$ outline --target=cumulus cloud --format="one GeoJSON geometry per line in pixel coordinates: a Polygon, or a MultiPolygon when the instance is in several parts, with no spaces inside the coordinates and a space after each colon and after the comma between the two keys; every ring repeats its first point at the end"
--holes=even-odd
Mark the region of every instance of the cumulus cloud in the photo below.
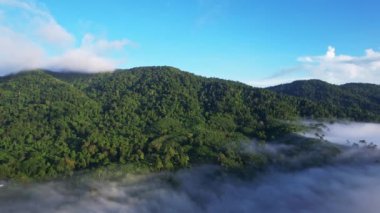
{"type": "Polygon", "coordinates": [[[115,50],[122,50],[126,45],[130,44],[130,41],[126,39],[109,41],[110,40],[96,38],[93,34],[85,34],[81,42],[81,45],[77,48],[73,48],[66,50],[63,54],[56,57],[51,57],[45,65],[49,69],[61,71],[70,70],[78,70],[83,72],[112,71],[116,67],[119,62],[116,60],[104,57],[102,57],[108,53],[111,53],[115,50]]]}
{"type": "Polygon", "coordinates": [[[302,63],[302,67],[312,78],[316,78],[324,80],[330,82],[340,84],[350,82],[355,82],[380,83],[380,53],[372,49],[367,49],[364,55],[362,56],[337,55],[334,47],[329,46],[327,51],[325,55],[321,56],[307,56],[301,57],[297,60],[302,63]]]}
{"type": "Polygon", "coordinates": [[[296,60],[300,63],[296,66],[288,69],[285,69],[267,78],[260,80],[251,81],[246,83],[254,86],[263,87],[272,86],[284,83],[289,83],[295,80],[318,79],[335,84],[341,84],[355,82],[380,84],[380,52],[370,49],[365,50],[365,54],[361,56],[339,55],[333,46],[328,46],[326,53],[324,55],[316,56],[302,56],[296,60]]]}
{"type": "Polygon", "coordinates": [[[88,33],[84,34],[82,40],[77,38],[56,21],[56,20],[44,6],[38,4],[33,1],[19,0],[0,0],[1,11],[0,22],[0,75],[4,75],[22,70],[41,68],[51,69],[58,71],[73,71],[88,72],[111,71],[122,63],[126,61],[122,59],[114,59],[115,53],[122,53],[127,45],[132,44],[128,39],[111,40],[88,33]]]}
{"type": "Polygon", "coordinates": [[[46,67],[49,69],[60,71],[79,71],[86,72],[107,71],[111,71],[115,68],[116,62],[110,59],[108,59],[98,56],[92,52],[88,51],[79,48],[77,49],[69,50],[62,55],[55,57],[50,58],[46,67]]]}

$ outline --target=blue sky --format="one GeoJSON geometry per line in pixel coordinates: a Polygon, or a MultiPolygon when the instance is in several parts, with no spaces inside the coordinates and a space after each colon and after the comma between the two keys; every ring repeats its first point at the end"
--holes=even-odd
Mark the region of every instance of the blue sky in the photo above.
{"type": "MultiPolygon", "coordinates": [[[[39,53],[44,57],[35,60],[34,66],[61,70],[68,69],[83,69],[90,72],[97,71],[97,67],[104,68],[119,67],[124,68],[153,65],[169,65],[204,76],[211,76],[240,81],[257,86],[264,86],[299,79],[319,78],[333,83],[360,82],[380,83],[380,40],[380,2],[373,0],[234,0],[139,0],[81,1],[67,0],[63,1],[49,0],[32,1],[16,0],[0,0],[0,26],[8,32],[0,34],[0,48],[2,36],[16,37],[12,33],[21,35],[22,42],[39,48],[39,53]],[[40,29],[37,33],[31,33],[29,29],[40,29]],[[84,64],[84,61],[93,62],[92,65],[84,64]]],[[[0,72],[3,63],[3,69],[29,68],[8,65],[15,61],[13,56],[11,61],[0,61],[0,72]]],[[[3,38],[3,42],[11,43],[3,38]]],[[[19,45],[20,41],[14,42],[19,45]]]]}

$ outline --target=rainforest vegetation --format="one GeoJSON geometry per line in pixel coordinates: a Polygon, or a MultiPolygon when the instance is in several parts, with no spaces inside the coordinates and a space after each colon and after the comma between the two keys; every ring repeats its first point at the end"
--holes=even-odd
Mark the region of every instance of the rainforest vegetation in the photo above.
{"type": "MultiPolygon", "coordinates": [[[[114,164],[143,166],[155,171],[177,169],[201,163],[215,163],[227,168],[248,167],[260,169],[273,160],[262,154],[253,152],[249,153],[241,151],[241,144],[254,138],[261,143],[276,140],[297,130],[296,120],[303,118],[345,119],[359,121],[380,121],[380,86],[367,84],[349,84],[338,86],[319,81],[299,81],[266,89],[256,88],[237,82],[197,76],[171,67],[141,67],[125,70],[120,70],[110,73],[87,74],[75,73],[58,73],[42,70],[24,72],[0,78],[0,178],[38,179],[69,175],[74,171],[97,168],[114,164]]],[[[312,140],[307,147],[301,146],[306,149],[316,143],[312,140]]]]}

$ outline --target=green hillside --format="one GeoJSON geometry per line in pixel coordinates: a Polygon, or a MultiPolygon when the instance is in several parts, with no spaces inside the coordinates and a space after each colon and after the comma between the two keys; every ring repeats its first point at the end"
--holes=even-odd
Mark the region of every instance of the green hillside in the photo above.
{"type": "Polygon", "coordinates": [[[331,84],[318,80],[306,80],[302,81],[296,81],[292,83],[280,85],[268,88],[269,90],[283,94],[305,99],[317,103],[322,107],[321,111],[326,112],[331,116],[336,118],[363,121],[380,121],[380,85],[355,83],[345,84],[340,86],[331,84]]]}
{"type": "Polygon", "coordinates": [[[368,85],[347,85],[340,87],[320,82],[302,88],[304,93],[289,94],[300,98],[279,94],[293,89],[281,91],[277,88],[263,89],[253,88],[241,83],[211,78],[200,77],[171,67],[142,67],[101,74],[58,73],[46,71],[30,71],[0,78],[0,178],[45,178],[68,175],[77,170],[97,168],[113,164],[131,164],[146,167],[152,170],[170,170],[205,162],[218,164],[230,168],[245,166],[260,168],[271,159],[259,153],[247,153],[239,151],[240,142],[255,138],[263,142],[279,138],[294,131],[296,127],[287,121],[307,117],[343,117],[358,120],[379,121],[378,86],[368,85]],[[319,84],[323,85],[322,94],[320,88],[312,88],[319,84]],[[366,86],[372,87],[367,97],[367,93],[366,86]]]}

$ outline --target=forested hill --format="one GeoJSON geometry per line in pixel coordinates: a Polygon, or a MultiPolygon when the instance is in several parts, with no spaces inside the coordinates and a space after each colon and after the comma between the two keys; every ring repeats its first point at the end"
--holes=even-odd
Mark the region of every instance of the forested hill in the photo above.
{"type": "MultiPolygon", "coordinates": [[[[29,71],[0,78],[0,178],[30,178],[53,177],[82,169],[95,168],[115,163],[143,165],[154,170],[171,169],[179,168],[202,162],[216,163],[229,167],[248,165],[258,167],[267,161],[260,154],[239,154],[234,147],[235,142],[251,138],[257,138],[262,141],[274,139],[294,131],[294,127],[285,121],[305,117],[331,118],[340,116],[357,120],[379,120],[378,95],[375,91],[368,96],[368,101],[374,105],[363,105],[359,110],[346,113],[347,105],[352,102],[337,102],[331,109],[318,102],[325,99],[329,104],[330,96],[322,97],[321,100],[309,98],[298,98],[262,89],[253,88],[241,83],[211,78],[200,77],[171,67],[144,67],[99,74],[57,73],[46,71],[29,71]]],[[[362,85],[346,85],[350,91],[361,97],[367,92],[362,85]]],[[[352,101],[356,103],[358,97],[352,96],[352,101]]]]}
{"type": "Polygon", "coordinates": [[[341,118],[350,118],[356,120],[367,120],[380,121],[380,85],[359,83],[352,83],[341,85],[334,85],[318,80],[301,80],[290,83],[267,88],[272,91],[277,92],[281,94],[293,96],[300,98],[304,98],[311,101],[318,103],[323,106],[324,110],[329,112],[336,117],[341,118]]]}

